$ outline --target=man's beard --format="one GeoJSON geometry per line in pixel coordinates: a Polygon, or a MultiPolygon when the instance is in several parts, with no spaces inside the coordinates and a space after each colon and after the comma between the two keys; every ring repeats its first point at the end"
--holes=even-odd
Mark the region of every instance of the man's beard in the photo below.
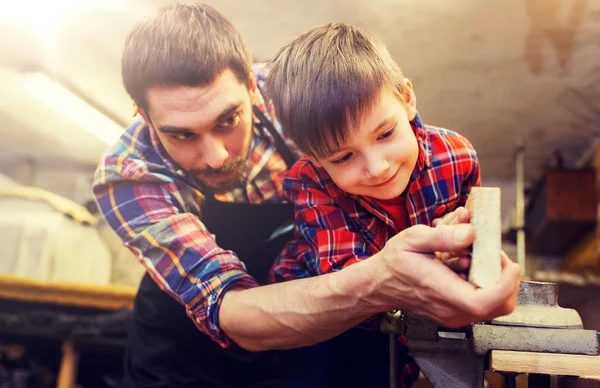
{"type": "Polygon", "coordinates": [[[246,179],[247,162],[246,158],[238,158],[229,162],[228,162],[218,169],[210,168],[210,167],[201,170],[195,169],[187,172],[188,174],[193,176],[209,188],[215,193],[224,193],[230,191],[235,188],[242,186],[246,179]],[[231,175],[231,178],[226,181],[220,182],[211,182],[212,178],[218,178],[225,175],[231,175]]]}

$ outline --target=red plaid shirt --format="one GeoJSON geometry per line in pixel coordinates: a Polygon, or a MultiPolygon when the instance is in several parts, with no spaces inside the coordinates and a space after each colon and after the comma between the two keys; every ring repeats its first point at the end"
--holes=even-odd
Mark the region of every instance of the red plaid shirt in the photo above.
{"type": "MultiPolygon", "coordinates": [[[[323,168],[318,167],[303,157],[291,169],[284,182],[288,197],[296,205],[296,240],[289,243],[272,267],[271,280],[277,282],[313,276],[340,270],[347,266],[367,258],[380,251],[388,239],[400,231],[388,213],[373,200],[367,197],[349,194],[337,187],[323,168]]],[[[433,220],[465,204],[471,186],[480,186],[480,169],[475,150],[467,139],[457,133],[445,129],[429,126],[423,126],[418,114],[411,124],[419,145],[418,160],[410,179],[405,203],[411,225],[421,224],[430,225],[433,220]]]]}
{"type": "MultiPolygon", "coordinates": [[[[289,243],[272,267],[271,281],[278,282],[314,276],[340,270],[349,265],[368,258],[382,249],[388,239],[398,233],[405,224],[395,225],[394,218],[374,200],[367,197],[348,194],[337,187],[323,168],[317,167],[306,158],[301,158],[286,176],[284,187],[290,200],[295,203],[296,225],[296,240],[289,243]]],[[[445,129],[428,126],[423,126],[418,114],[411,124],[419,145],[418,160],[409,182],[405,203],[410,225],[421,224],[430,225],[433,220],[465,204],[471,186],[480,186],[480,169],[475,150],[467,139],[456,133],[445,129]]],[[[418,378],[419,369],[415,362],[407,355],[403,346],[399,377],[400,387],[411,387],[418,378]]],[[[405,339],[402,335],[399,340],[405,346],[405,339]]]]}

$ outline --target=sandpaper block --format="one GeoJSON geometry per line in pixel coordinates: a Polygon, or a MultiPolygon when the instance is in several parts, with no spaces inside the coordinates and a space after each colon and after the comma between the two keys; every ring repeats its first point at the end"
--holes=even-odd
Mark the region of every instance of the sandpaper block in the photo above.
{"type": "Polygon", "coordinates": [[[492,187],[473,187],[466,203],[466,207],[470,213],[470,221],[475,230],[475,239],[473,244],[471,265],[469,275],[469,281],[473,284],[479,287],[487,287],[496,283],[499,279],[501,272],[501,210],[500,206],[501,192],[500,188],[492,187]]]}

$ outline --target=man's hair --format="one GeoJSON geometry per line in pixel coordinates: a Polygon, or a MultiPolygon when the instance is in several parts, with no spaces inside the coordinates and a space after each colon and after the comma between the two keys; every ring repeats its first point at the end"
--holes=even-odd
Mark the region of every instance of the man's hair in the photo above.
{"type": "Polygon", "coordinates": [[[266,83],[266,92],[272,103],[279,120],[285,130],[303,152],[314,157],[324,157],[333,153],[343,145],[351,128],[358,126],[365,115],[375,104],[383,88],[387,86],[397,93],[403,103],[405,87],[402,71],[392,58],[384,44],[369,35],[359,28],[341,23],[331,23],[310,30],[283,47],[270,62],[270,71],[266,83]]]}
{"type": "Polygon", "coordinates": [[[154,15],[140,21],[129,34],[126,40],[122,58],[122,75],[125,88],[130,96],[139,107],[147,109],[146,93],[149,88],[159,85],[188,86],[201,86],[209,84],[227,68],[231,69],[239,81],[247,85],[252,63],[251,56],[239,33],[228,19],[213,8],[204,4],[176,4],[162,8],[154,15]]]}

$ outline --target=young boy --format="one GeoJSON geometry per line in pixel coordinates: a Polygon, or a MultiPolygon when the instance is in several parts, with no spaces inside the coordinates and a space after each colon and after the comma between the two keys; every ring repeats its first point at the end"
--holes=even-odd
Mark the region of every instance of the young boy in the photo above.
{"type": "MultiPolygon", "coordinates": [[[[284,183],[290,200],[296,205],[296,240],[290,243],[272,267],[271,280],[277,282],[313,276],[339,270],[371,256],[382,249],[387,240],[404,229],[416,224],[431,225],[433,220],[464,205],[471,187],[480,185],[480,170],[475,151],[467,139],[452,131],[423,124],[416,110],[416,97],[411,83],[404,76],[384,45],[357,28],[339,23],[332,23],[309,31],[282,49],[274,59],[266,84],[267,91],[283,127],[305,155],[290,171],[284,183]]],[[[404,385],[410,386],[408,375],[404,385]]]]}

